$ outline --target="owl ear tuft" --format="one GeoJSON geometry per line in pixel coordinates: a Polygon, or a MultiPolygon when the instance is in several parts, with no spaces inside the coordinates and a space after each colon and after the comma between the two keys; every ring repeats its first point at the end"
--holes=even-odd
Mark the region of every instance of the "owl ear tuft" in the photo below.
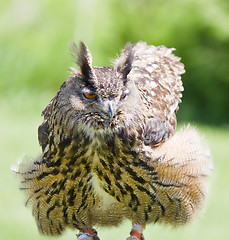
{"type": "Polygon", "coordinates": [[[127,76],[131,70],[132,68],[132,64],[134,56],[132,51],[133,45],[131,43],[127,43],[127,44],[124,49],[121,53],[120,57],[119,58],[115,60],[114,65],[118,72],[123,76],[124,82],[125,84],[127,81],[127,76]]]}
{"type": "Polygon", "coordinates": [[[80,42],[79,49],[76,45],[74,41],[70,42],[70,48],[77,64],[79,65],[82,75],[88,80],[92,78],[93,76],[92,58],[92,56],[89,50],[86,45],[82,42],[80,42]]]}

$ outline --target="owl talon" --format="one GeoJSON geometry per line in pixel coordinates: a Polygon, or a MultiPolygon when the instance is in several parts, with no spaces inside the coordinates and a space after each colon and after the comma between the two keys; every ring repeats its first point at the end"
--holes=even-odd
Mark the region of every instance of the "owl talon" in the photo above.
{"type": "Polygon", "coordinates": [[[80,233],[77,235],[77,239],[80,240],[100,240],[97,235],[93,235],[86,233],[80,233]]]}
{"type": "Polygon", "coordinates": [[[78,240],[100,240],[98,236],[97,237],[97,233],[96,230],[88,228],[89,229],[85,229],[81,231],[80,232],[77,236],[78,240]]]}
{"type": "Polygon", "coordinates": [[[126,239],[127,240],[138,240],[140,239],[134,236],[131,236],[126,239]]]}
{"type": "Polygon", "coordinates": [[[138,224],[134,224],[132,229],[130,233],[130,237],[129,237],[125,240],[144,240],[144,235],[143,237],[142,229],[141,225],[138,224]]]}
{"type": "Polygon", "coordinates": [[[77,235],[77,239],[80,240],[93,240],[93,236],[89,234],[85,233],[81,233],[77,235]]]}

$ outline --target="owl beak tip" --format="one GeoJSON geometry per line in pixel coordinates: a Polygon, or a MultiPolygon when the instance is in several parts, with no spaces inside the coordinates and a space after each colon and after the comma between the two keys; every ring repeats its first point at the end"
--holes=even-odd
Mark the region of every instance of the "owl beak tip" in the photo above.
{"type": "Polygon", "coordinates": [[[111,102],[109,102],[107,107],[105,123],[106,128],[109,129],[109,128],[114,116],[114,112],[113,107],[111,102]]]}
{"type": "Polygon", "coordinates": [[[109,124],[113,119],[113,117],[114,113],[113,108],[111,104],[109,104],[109,110],[108,114],[109,118],[109,124]]]}

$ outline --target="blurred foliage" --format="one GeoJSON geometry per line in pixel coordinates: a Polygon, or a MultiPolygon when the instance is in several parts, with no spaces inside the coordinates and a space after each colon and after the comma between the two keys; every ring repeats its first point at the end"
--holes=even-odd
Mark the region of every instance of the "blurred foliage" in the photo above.
{"type": "Polygon", "coordinates": [[[111,60],[127,42],[145,41],[149,44],[158,45],[164,45],[177,48],[176,55],[181,56],[186,68],[186,74],[182,76],[185,88],[183,100],[178,113],[179,120],[190,121],[197,121],[214,124],[229,124],[229,118],[229,27],[229,0],[174,0],[170,1],[162,0],[72,0],[61,1],[40,0],[11,0],[0,2],[0,91],[1,97],[12,96],[22,91],[37,92],[51,91],[56,92],[59,86],[68,76],[67,68],[73,65],[68,45],[69,40],[84,41],[90,47],[94,60],[93,65],[109,65],[111,60]]]}

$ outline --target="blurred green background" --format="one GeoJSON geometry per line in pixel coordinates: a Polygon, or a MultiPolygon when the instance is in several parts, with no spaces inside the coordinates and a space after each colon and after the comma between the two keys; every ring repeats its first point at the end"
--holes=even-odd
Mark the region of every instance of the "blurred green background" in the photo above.
{"type": "MultiPolygon", "coordinates": [[[[41,112],[52,98],[61,84],[69,76],[68,67],[74,66],[68,45],[70,40],[84,41],[92,52],[94,65],[110,65],[111,59],[116,56],[128,41],[133,43],[141,40],[154,45],[163,45],[177,48],[175,54],[181,57],[186,69],[183,79],[185,90],[183,94],[183,102],[178,113],[178,121],[180,125],[190,122],[198,126],[205,135],[214,159],[215,170],[213,175],[211,192],[205,213],[196,221],[183,228],[175,230],[168,227],[149,225],[145,232],[146,239],[170,239],[203,240],[228,239],[229,215],[228,201],[229,197],[228,181],[229,157],[229,19],[229,0],[223,0],[77,0],[54,1],[50,0],[9,0],[0,2],[0,178],[0,239],[8,240],[31,239],[53,239],[49,237],[43,237],[38,234],[30,209],[25,208],[23,204],[23,195],[18,189],[18,180],[10,173],[10,168],[24,152],[29,159],[33,159],[40,154],[37,138],[37,127],[42,121],[41,112]]],[[[124,239],[128,236],[131,224],[127,222],[117,229],[99,229],[101,239],[124,239]]],[[[74,232],[68,231],[61,239],[76,239],[74,232]]]]}

